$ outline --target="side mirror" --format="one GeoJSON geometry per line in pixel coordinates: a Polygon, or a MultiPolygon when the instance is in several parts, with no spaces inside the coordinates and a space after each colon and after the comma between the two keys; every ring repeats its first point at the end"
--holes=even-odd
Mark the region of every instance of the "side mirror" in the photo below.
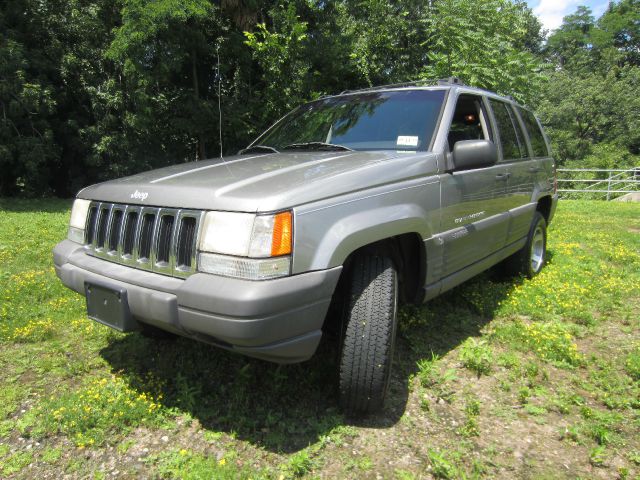
{"type": "Polygon", "coordinates": [[[490,166],[496,163],[498,159],[497,149],[494,143],[488,140],[464,140],[455,143],[452,155],[453,162],[455,170],[465,170],[490,166]]]}

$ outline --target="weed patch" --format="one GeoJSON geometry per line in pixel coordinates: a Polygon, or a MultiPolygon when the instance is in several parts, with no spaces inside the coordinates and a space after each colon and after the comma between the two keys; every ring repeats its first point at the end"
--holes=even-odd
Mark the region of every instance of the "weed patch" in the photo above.
{"type": "Polygon", "coordinates": [[[460,351],[460,359],[464,367],[465,367],[474,372],[479,376],[488,374],[491,372],[494,361],[494,355],[490,346],[485,341],[478,341],[472,338],[471,338],[464,343],[460,351]]]}
{"type": "Polygon", "coordinates": [[[30,452],[17,452],[3,458],[0,464],[0,472],[3,476],[7,476],[18,473],[32,462],[33,458],[33,454],[30,452]]]}
{"type": "Polygon", "coordinates": [[[584,357],[579,351],[568,328],[557,322],[548,322],[526,323],[522,321],[515,321],[497,326],[493,333],[495,337],[504,343],[508,343],[513,347],[521,351],[531,351],[541,358],[559,365],[575,367],[583,364],[584,357]]]}
{"type": "Polygon", "coordinates": [[[228,460],[223,457],[218,460],[214,457],[208,457],[200,453],[196,453],[186,449],[168,451],[153,459],[149,463],[156,463],[158,472],[163,478],[179,478],[185,480],[192,480],[210,478],[218,480],[235,480],[241,478],[265,479],[269,477],[264,473],[255,471],[251,468],[246,466],[239,466],[233,461],[228,460]]]}
{"type": "Polygon", "coordinates": [[[92,381],[77,391],[54,396],[45,401],[21,421],[22,429],[36,436],[45,434],[52,435],[60,432],[70,438],[79,448],[101,446],[110,435],[122,435],[132,428],[143,424],[152,425],[159,425],[164,417],[158,400],[145,393],[140,393],[132,389],[120,377],[113,376],[92,381]]]}
{"type": "Polygon", "coordinates": [[[626,371],[630,377],[636,381],[640,381],[640,345],[626,357],[625,367],[626,371]]]}
{"type": "Polygon", "coordinates": [[[456,461],[450,455],[445,452],[433,449],[428,451],[428,458],[431,468],[431,472],[435,478],[447,480],[461,478],[463,474],[456,464],[456,461]]]}

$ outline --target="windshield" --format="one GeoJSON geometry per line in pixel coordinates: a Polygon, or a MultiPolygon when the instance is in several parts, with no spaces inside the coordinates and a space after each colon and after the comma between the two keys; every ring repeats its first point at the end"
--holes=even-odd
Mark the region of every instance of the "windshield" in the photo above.
{"type": "Polygon", "coordinates": [[[387,92],[370,92],[332,97],[305,104],[293,111],[271,129],[256,140],[253,144],[282,150],[289,148],[317,148],[319,144],[344,147],[355,150],[428,150],[434,133],[445,94],[445,90],[408,90],[387,92]]]}

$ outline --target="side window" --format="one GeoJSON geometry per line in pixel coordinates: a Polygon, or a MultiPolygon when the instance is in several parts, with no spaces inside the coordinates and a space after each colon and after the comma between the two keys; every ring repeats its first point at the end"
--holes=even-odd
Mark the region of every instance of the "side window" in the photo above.
{"type": "Polygon", "coordinates": [[[448,136],[448,140],[450,151],[452,151],[456,142],[467,140],[490,139],[491,137],[486,114],[483,107],[482,98],[474,95],[461,95],[457,101],[456,107],[448,136]]]}
{"type": "Polygon", "coordinates": [[[524,123],[527,130],[534,157],[544,157],[549,155],[546,143],[543,134],[537,121],[533,113],[518,107],[518,111],[524,123]]]}
{"type": "Polygon", "coordinates": [[[502,147],[503,157],[504,160],[514,160],[527,157],[528,155],[526,146],[520,126],[509,106],[503,102],[494,100],[490,100],[491,105],[500,135],[500,142],[502,147]]]}

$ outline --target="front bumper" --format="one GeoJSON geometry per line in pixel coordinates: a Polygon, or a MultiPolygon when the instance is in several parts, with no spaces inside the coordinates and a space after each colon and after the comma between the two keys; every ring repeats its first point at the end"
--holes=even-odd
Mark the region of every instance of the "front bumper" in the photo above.
{"type": "Polygon", "coordinates": [[[68,240],[63,240],[53,250],[56,273],[64,285],[84,295],[84,282],[96,283],[119,289],[126,289],[131,314],[137,320],[171,332],[209,343],[250,356],[279,363],[292,363],[304,361],[312,356],[320,341],[324,320],[341,272],[342,267],[308,273],[267,281],[250,281],[197,273],[185,279],[174,278],[113,263],[87,255],[83,247],[68,240]]]}

